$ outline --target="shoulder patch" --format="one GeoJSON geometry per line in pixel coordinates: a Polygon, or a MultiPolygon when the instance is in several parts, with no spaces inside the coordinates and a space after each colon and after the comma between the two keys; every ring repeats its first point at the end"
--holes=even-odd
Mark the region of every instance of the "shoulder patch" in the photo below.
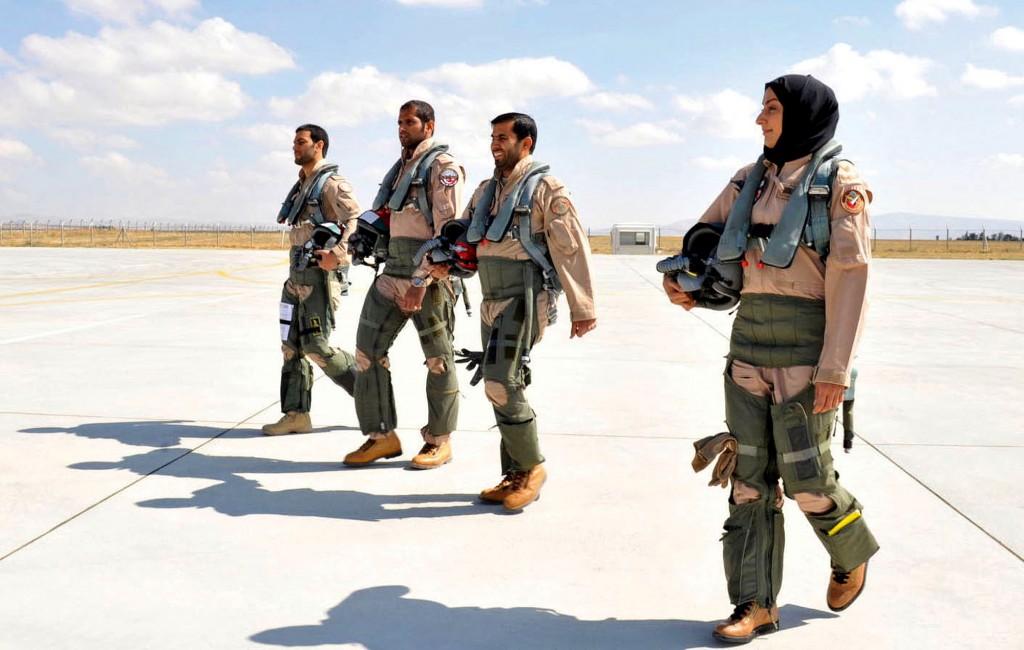
{"type": "Polygon", "coordinates": [[[841,203],[843,209],[852,214],[860,213],[864,208],[864,199],[863,194],[856,189],[850,189],[842,196],[841,203]]]}
{"type": "Polygon", "coordinates": [[[563,216],[569,213],[571,206],[571,202],[567,197],[559,196],[552,201],[550,209],[552,213],[558,216],[563,216]]]}
{"type": "Polygon", "coordinates": [[[446,187],[452,187],[456,185],[459,179],[459,173],[454,169],[449,168],[442,171],[439,175],[439,179],[442,185],[446,187]]]}

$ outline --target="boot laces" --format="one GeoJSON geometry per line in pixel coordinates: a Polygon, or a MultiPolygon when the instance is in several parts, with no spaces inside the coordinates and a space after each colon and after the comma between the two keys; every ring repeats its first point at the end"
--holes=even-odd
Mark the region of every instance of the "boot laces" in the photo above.
{"type": "Polygon", "coordinates": [[[518,490],[524,487],[528,476],[528,472],[522,471],[517,471],[513,470],[506,475],[505,480],[509,482],[510,489],[514,491],[518,490]]]}
{"type": "Polygon", "coordinates": [[[367,451],[375,444],[376,440],[372,438],[367,438],[363,444],[358,450],[359,452],[363,452],[367,451]]]}
{"type": "Polygon", "coordinates": [[[419,453],[421,455],[435,455],[441,446],[430,443],[425,443],[419,453]]]}
{"type": "Polygon", "coordinates": [[[754,607],[755,603],[754,601],[749,601],[745,603],[738,604],[729,618],[728,621],[739,621],[749,614],[750,610],[754,607]]]}
{"type": "Polygon", "coordinates": [[[845,584],[849,581],[851,573],[834,569],[833,568],[832,575],[832,581],[840,585],[845,584]]]}

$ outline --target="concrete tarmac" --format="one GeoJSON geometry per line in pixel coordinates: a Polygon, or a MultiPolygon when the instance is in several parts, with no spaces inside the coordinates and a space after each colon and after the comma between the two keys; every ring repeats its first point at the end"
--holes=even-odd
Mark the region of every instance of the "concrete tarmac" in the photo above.
{"type": "MultiPolygon", "coordinates": [[[[283,252],[2,248],[0,257],[0,649],[222,649],[276,647],[401,649],[667,649],[720,647],[709,634],[730,612],[718,543],[728,495],[691,471],[692,441],[724,429],[721,378],[731,316],[717,312],[680,310],[664,298],[652,256],[596,256],[598,330],[570,341],[567,307],[533,352],[530,398],[537,414],[549,478],[539,501],[515,516],[476,501],[475,495],[501,479],[494,417],[481,389],[461,370],[461,415],[452,464],[431,472],[407,469],[426,418],[422,356],[414,332],[403,331],[391,354],[404,456],[362,469],[342,468],[341,458],[362,443],[351,399],[317,371],[312,408],[313,434],[264,438],[258,429],[278,418],[279,352],[277,305],[287,266],[283,252]]],[[[1024,498],[1019,486],[1024,459],[1024,264],[1017,262],[877,260],[867,329],[859,350],[855,447],[849,455],[833,447],[842,482],[859,500],[882,549],[871,562],[866,591],[849,610],[835,615],[824,604],[830,563],[794,502],[788,502],[785,580],[780,597],[781,631],[756,640],[758,648],[1024,648],[1014,604],[1024,601],[1024,498]]],[[[352,351],[359,308],[373,275],[357,267],[332,341],[352,351]]],[[[480,349],[478,319],[459,307],[455,347],[480,349]]]]}

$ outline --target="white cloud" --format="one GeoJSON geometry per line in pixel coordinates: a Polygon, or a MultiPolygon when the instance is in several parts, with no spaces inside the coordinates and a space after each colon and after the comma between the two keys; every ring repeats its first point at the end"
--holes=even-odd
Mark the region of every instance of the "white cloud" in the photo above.
{"type": "Polygon", "coordinates": [[[589,109],[606,111],[623,112],[634,110],[649,110],[654,107],[651,101],[640,95],[628,93],[596,92],[591,94],[579,97],[579,103],[589,109]]]}
{"type": "Polygon", "coordinates": [[[125,149],[138,148],[138,144],[135,140],[119,134],[104,134],[85,129],[61,128],[52,128],[47,131],[48,136],[55,141],[59,142],[77,150],[90,150],[102,148],[125,149]]]}
{"type": "Polygon", "coordinates": [[[745,161],[737,157],[714,158],[702,156],[694,159],[693,161],[696,166],[702,169],[717,171],[735,171],[741,169],[744,165],[749,163],[749,161],[745,161]]]}
{"type": "Polygon", "coordinates": [[[311,80],[308,90],[297,98],[272,98],[269,103],[275,117],[290,118],[294,121],[303,122],[315,115],[323,125],[356,126],[389,116],[397,118],[398,107],[407,100],[416,98],[431,102],[434,93],[423,85],[410,82],[395,75],[382,72],[372,66],[361,66],[344,73],[330,72],[322,73],[311,80]]]}
{"type": "Polygon", "coordinates": [[[594,86],[585,73],[571,63],[552,57],[505,59],[478,65],[463,63],[447,63],[435,68],[412,75],[410,81],[451,87],[455,92],[472,98],[481,97],[503,97],[517,103],[524,103],[541,96],[570,97],[581,95],[592,90],[594,86]]]}
{"type": "Polygon", "coordinates": [[[1015,168],[1024,168],[1024,154],[1015,154],[999,153],[1001,154],[996,154],[989,159],[989,162],[995,165],[1002,166],[1007,166],[1015,168]]]}
{"type": "Polygon", "coordinates": [[[755,120],[760,108],[759,103],[731,89],[727,89],[714,95],[696,96],[676,95],[672,102],[677,108],[692,117],[689,126],[689,131],[698,131],[725,138],[759,138],[759,131],[756,127],[755,120]]]}
{"type": "Polygon", "coordinates": [[[2,48],[0,48],[0,67],[13,67],[17,65],[17,62],[15,58],[9,54],[2,48]]]}
{"type": "Polygon", "coordinates": [[[58,38],[32,34],[23,39],[24,57],[33,62],[40,71],[53,74],[98,76],[187,70],[222,73],[262,74],[295,68],[293,58],[282,48],[262,35],[240,31],[233,25],[220,18],[213,18],[202,22],[192,30],[157,21],[145,27],[103,28],[95,38],[72,32],[58,38]]]}
{"type": "Polygon", "coordinates": [[[73,12],[95,17],[105,22],[130,23],[155,10],[160,12],[170,17],[187,17],[190,11],[199,7],[199,0],[64,0],[65,5],[73,12]]]}
{"type": "Polygon", "coordinates": [[[0,138],[0,160],[4,161],[23,162],[30,162],[36,159],[28,145],[18,140],[0,138]]]}
{"type": "Polygon", "coordinates": [[[410,6],[430,6],[450,8],[451,7],[482,7],[484,3],[483,0],[397,0],[399,4],[410,6]]]}
{"type": "Polygon", "coordinates": [[[1024,31],[1015,27],[1009,26],[1005,26],[994,31],[990,36],[990,43],[997,48],[1009,51],[1018,52],[1024,52],[1024,31]]]}
{"type": "Polygon", "coordinates": [[[315,118],[322,126],[358,126],[384,119],[397,120],[398,107],[407,100],[420,99],[431,103],[436,111],[438,137],[456,146],[467,165],[475,162],[488,165],[486,139],[490,129],[489,120],[502,112],[528,110],[531,102],[543,98],[573,98],[591,92],[595,87],[584,73],[571,63],[549,57],[534,59],[506,59],[475,65],[464,63],[450,63],[404,76],[383,72],[372,66],[356,67],[347,72],[327,72],[314,77],[305,93],[296,98],[274,97],[269,102],[272,114],[278,118],[301,122],[315,118]]]}
{"type": "Polygon", "coordinates": [[[218,17],[198,24],[192,31],[160,22],[141,28],[104,28],[96,38],[72,32],[58,39],[34,34],[22,40],[26,68],[0,78],[0,94],[6,100],[0,107],[0,124],[71,123],[157,125],[174,120],[218,121],[236,116],[250,102],[238,84],[224,76],[229,73],[262,74],[295,67],[288,52],[261,35],[241,31],[218,17]]]}
{"type": "Polygon", "coordinates": [[[595,121],[583,119],[579,119],[575,122],[582,127],[593,137],[594,141],[601,145],[616,148],[627,148],[677,144],[682,143],[685,139],[677,132],[681,129],[678,123],[670,121],[657,124],[649,122],[636,123],[627,127],[618,127],[606,121],[595,121]]]}
{"type": "Polygon", "coordinates": [[[840,101],[854,101],[875,95],[892,100],[908,100],[937,94],[937,89],[926,81],[925,75],[934,64],[931,60],[902,54],[887,50],[873,50],[863,56],[846,43],[838,43],[822,56],[802,61],[791,67],[790,72],[801,74],[811,74],[831,86],[840,101]]]}
{"type": "Polygon", "coordinates": [[[300,125],[297,121],[294,125],[275,123],[262,123],[231,127],[229,132],[250,141],[265,145],[272,149],[279,148],[289,150],[295,135],[295,128],[300,125]]]}
{"type": "Polygon", "coordinates": [[[1024,85],[1024,76],[1012,76],[1000,70],[976,67],[968,62],[960,79],[965,85],[986,90],[1001,90],[1017,86],[1024,85]]]}
{"type": "Polygon", "coordinates": [[[163,170],[147,163],[136,163],[118,152],[110,152],[103,156],[83,157],[78,161],[81,167],[91,174],[99,178],[112,183],[122,183],[129,182],[135,185],[146,183],[165,184],[168,178],[167,173],[163,170]]]}
{"type": "Polygon", "coordinates": [[[904,24],[909,29],[920,29],[929,23],[943,23],[952,15],[958,15],[970,18],[974,18],[984,14],[993,14],[997,10],[993,8],[976,4],[973,0],[905,0],[896,6],[894,13],[904,24]]]}
{"type": "Polygon", "coordinates": [[[1016,107],[1017,106],[1024,107],[1024,94],[1020,94],[1022,95],[1017,95],[1013,97],[1009,100],[1009,104],[1016,107]]]}

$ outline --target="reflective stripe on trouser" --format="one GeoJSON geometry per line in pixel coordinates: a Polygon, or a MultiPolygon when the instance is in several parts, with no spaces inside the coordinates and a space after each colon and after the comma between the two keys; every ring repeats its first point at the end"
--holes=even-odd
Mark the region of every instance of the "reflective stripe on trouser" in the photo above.
{"type": "Polygon", "coordinates": [[[490,325],[481,321],[481,336],[483,348],[483,376],[486,381],[501,384],[508,398],[502,406],[492,402],[496,422],[502,437],[500,452],[502,472],[528,470],[545,461],[540,451],[535,413],[528,402],[525,391],[530,382],[530,372],[525,362],[536,342],[538,329],[535,295],[541,290],[542,280],[538,268],[533,263],[487,258],[480,260],[479,272],[484,300],[509,300],[507,304],[490,325]]]}
{"type": "Polygon", "coordinates": [[[354,380],[355,362],[353,355],[341,349],[330,346],[329,339],[334,323],[334,307],[332,293],[337,287],[332,274],[313,269],[300,272],[294,271],[282,290],[279,319],[281,327],[282,344],[294,350],[296,355],[283,361],[280,392],[282,412],[309,412],[313,375],[307,355],[315,355],[324,361],[322,368],[327,378],[350,391],[354,380]]]}
{"type": "Polygon", "coordinates": [[[425,359],[440,357],[444,362],[444,373],[428,372],[426,382],[428,413],[427,434],[441,435],[453,432],[457,428],[458,412],[458,388],[453,350],[454,296],[445,283],[433,283],[427,289],[420,311],[408,316],[391,300],[382,295],[375,282],[368,291],[363,307],[357,332],[356,347],[371,360],[369,368],[356,373],[355,390],[355,406],[361,429],[366,434],[391,431],[397,427],[397,415],[390,371],[380,361],[386,357],[398,334],[410,319],[416,328],[425,359]]]}
{"type": "Polygon", "coordinates": [[[849,571],[866,561],[878,550],[879,546],[860,514],[862,507],[852,494],[839,484],[830,449],[832,428],[835,421],[835,409],[819,414],[813,414],[814,390],[813,384],[787,402],[771,407],[774,439],[776,444],[779,469],[787,495],[791,497],[797,493],[820,493],[830,497],[836,507],[823,514],[805,514],[836,567],[842,570],[849,571]]]}
{"type": "Polygon", "coordinates": [[[833,510],[821,515],[806,515],[836,566],[845,570],[854,568],[869,558],[879,548],[859,513],[861,505],[837,481],[829,448],[831,429],[835,411],[813,415],[814,386],[810,385],[795,397],[781,404],[771,405],[768,399],[753,395],[736,384],[727,365],[725,381],[726,422],[739,444],[737,464],[732,477],[758,490],[761,496],[755,503],[731,506],[723,537],[726,573],[731,601],[735,604],[756,600],[766,605],[774,603],[781,588],[784,535],[782,514],[773,505],[775,484],[781,476],[786,495],[792,498],[796,493],[822,493],[836,504],[833,510]]]}
{"type": "Polygon", "coordinates": [[[737,385],[729,374],[731,364],[727,364],[725,379],[726,425],[738,442],[737,463],[732,476],[733,481],[741,481],[760,492],[758,500],[751,503],[736,505],[730,496],[729,517],[724,523],[723,544],[723,559],[730,601],[735,605],[755,600],[766,607],[775,603],[781,586],[785,537],[783,512],[774,505],[778,475],[769,418],[770,400],[751,394],[737,385]]]}

